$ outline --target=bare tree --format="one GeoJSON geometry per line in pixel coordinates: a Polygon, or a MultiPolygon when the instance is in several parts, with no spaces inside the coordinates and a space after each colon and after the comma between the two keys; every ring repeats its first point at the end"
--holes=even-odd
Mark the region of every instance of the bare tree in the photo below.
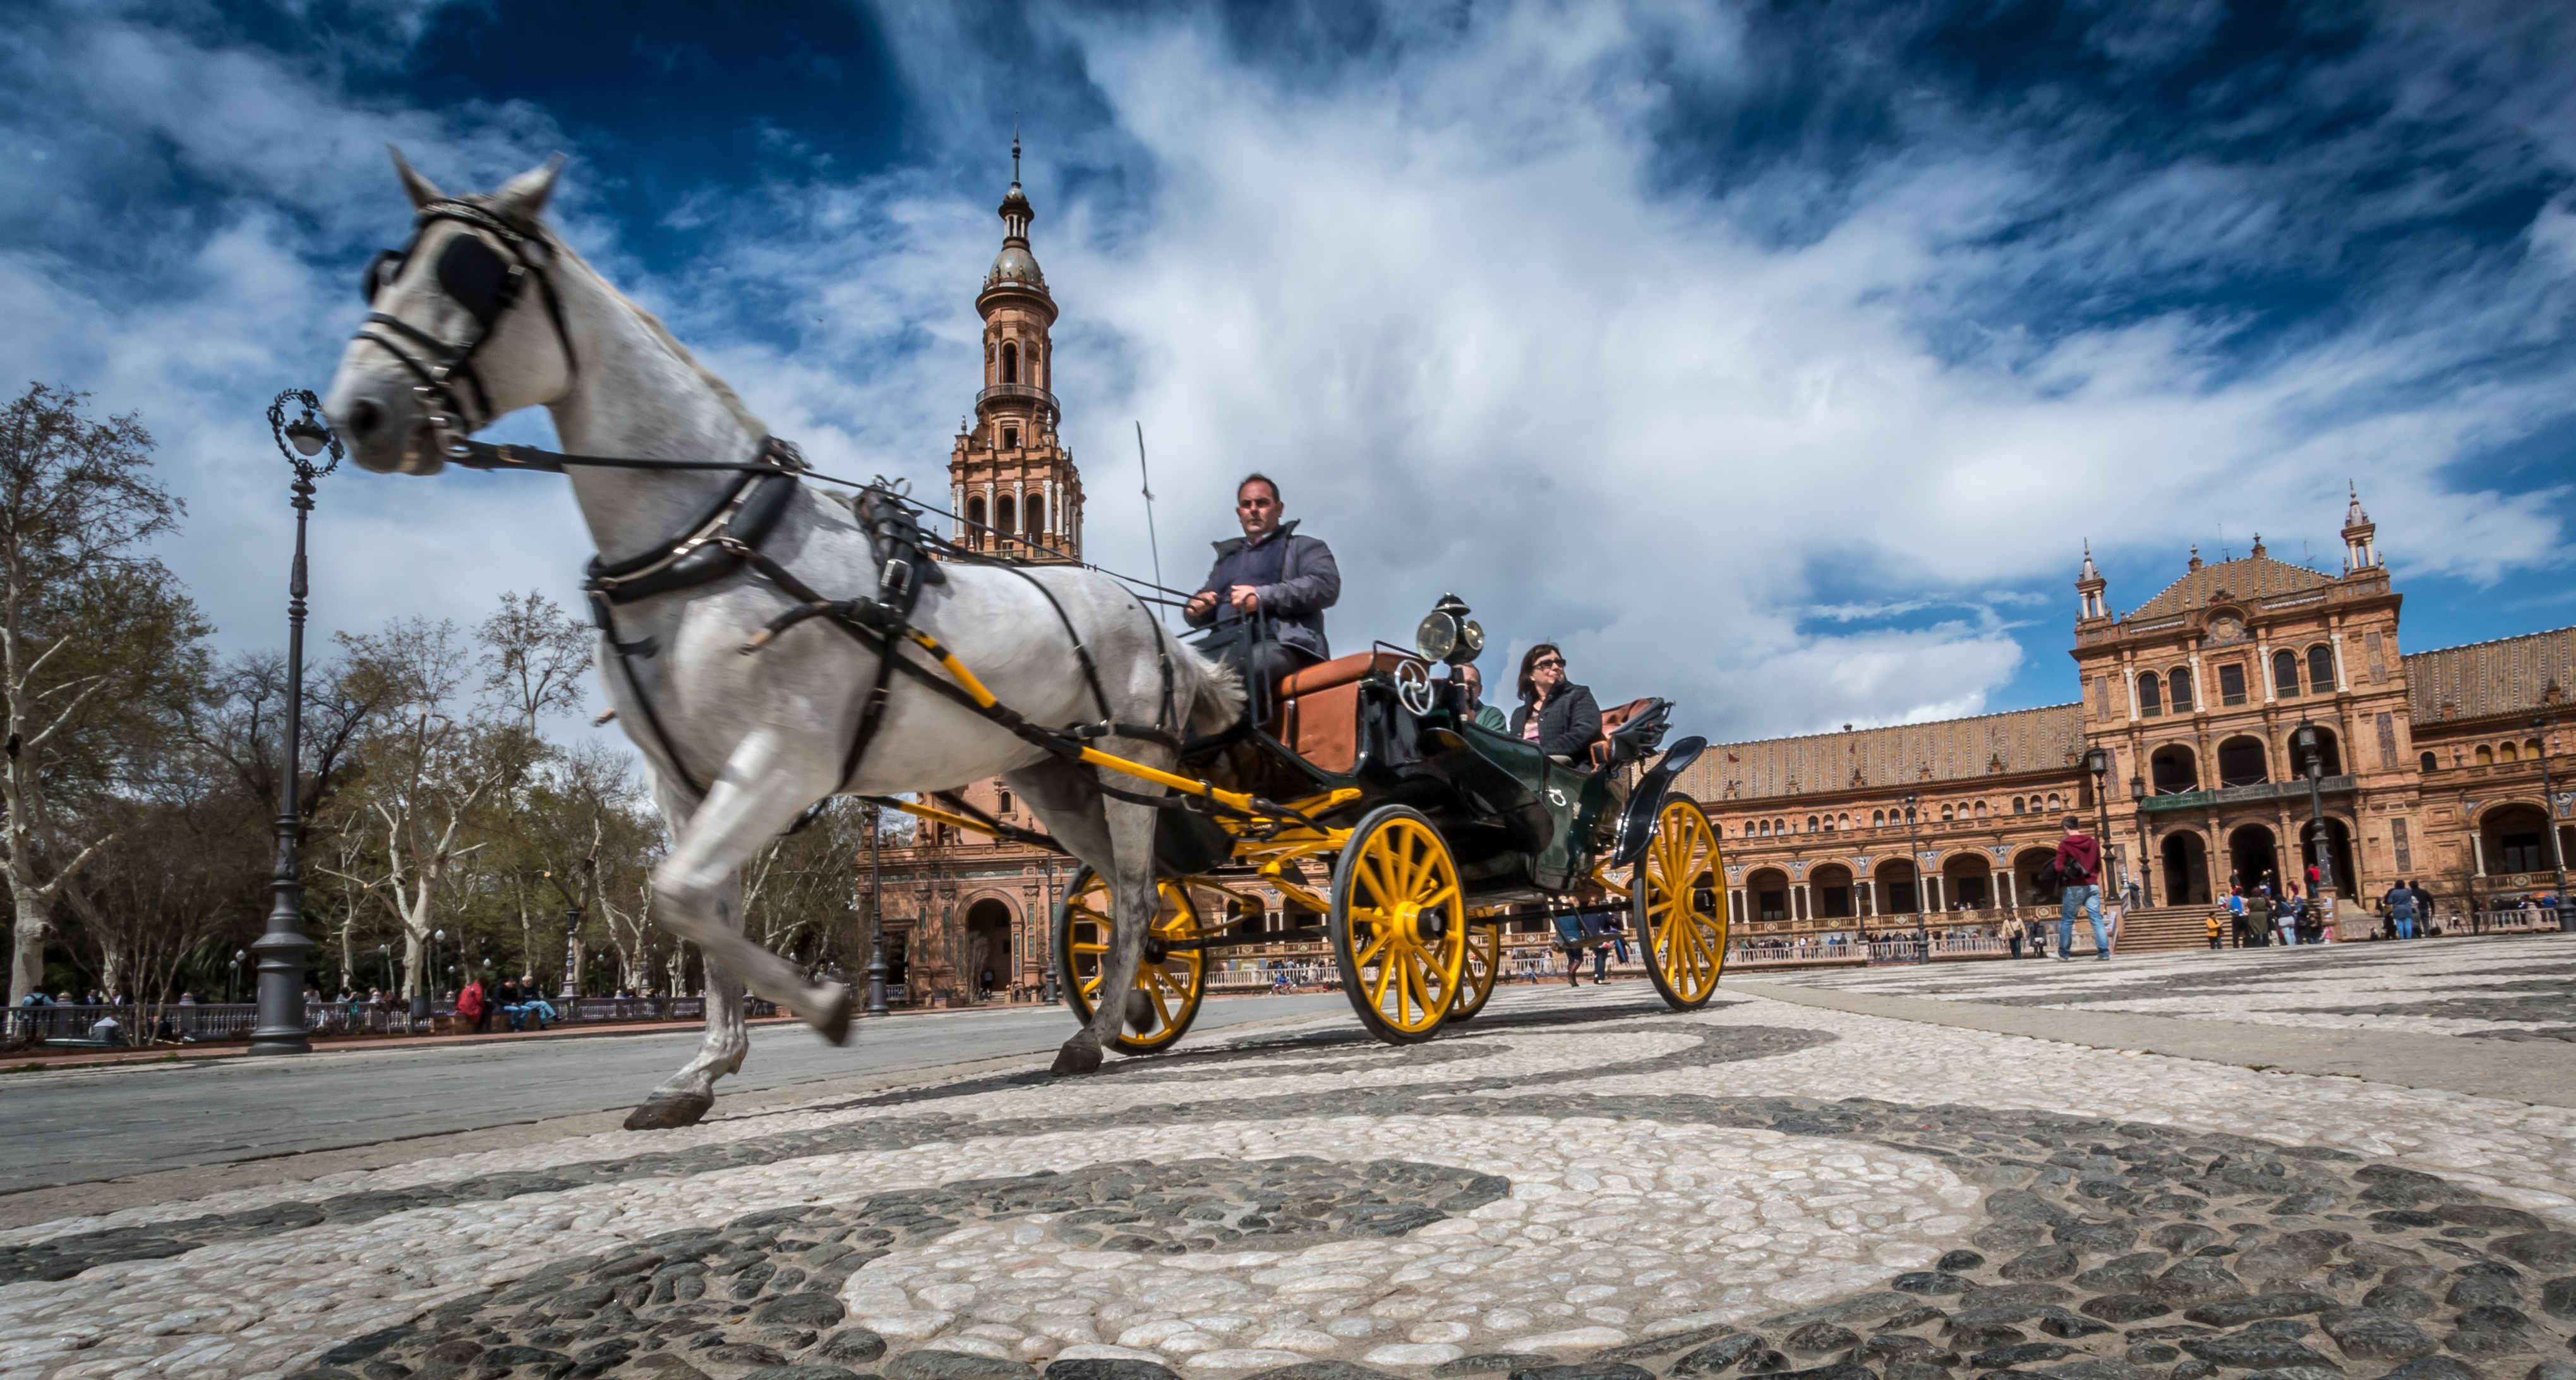
{"type": "Polygon", "coordinates": [[[81,413],[85,395],[33,385],[0,412],[0,699],[5,699],[6,737],[0,744],[0,873],[11,891],[13,927],[10,999],[13,1007],[41,984],[54,913],[66,885],[115,840],[111,812],[99,808],[137,752],[148,751],[205,676],[204,624],[171,572],[141,552],[151,540],[174,529],[184,506],[150,475],[152,440],[131,414],[94,422],[81,413]]]}

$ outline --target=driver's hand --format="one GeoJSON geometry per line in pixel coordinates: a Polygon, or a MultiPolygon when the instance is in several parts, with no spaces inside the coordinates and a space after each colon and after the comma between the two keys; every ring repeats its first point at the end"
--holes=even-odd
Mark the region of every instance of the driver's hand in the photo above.
{"type": "Polygon", "coordinates": [[[1219,596],[1213,591],[1204,591],[1192,596],[1185,606],[1185,614],[1194,617],[1205,616],[1216,608],[1219,596]]]}
{"type": "Polygon", "coordinates": [[[1235,609],[1242,613],[1249,614],[1259,610],[1259,597],[1255,587],[1247,585],[1234,585],[1231,590],[1228,599],[1235,609]]]}

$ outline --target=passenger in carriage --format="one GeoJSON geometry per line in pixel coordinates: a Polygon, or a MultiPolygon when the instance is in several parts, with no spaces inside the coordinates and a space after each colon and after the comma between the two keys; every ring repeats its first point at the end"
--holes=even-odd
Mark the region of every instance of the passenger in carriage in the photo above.
{"type": "Polygon", "coordinates": [[[1508,733],[1507,720],[1498,708],[1482,701],[1483,688],[1481,671],[1471,662],[1456,667],[1452,674],[1462,682],[1467,692],[1472,721],[1479,727],[1497,733],[1508,733]]]}
{"type": "Polygon", "coordinates": [[[1276,482],[1256,472],[1238,484],[1236,514],[1244,536],[1213,543],[1217,558],[1203,586],[1184,606],[1185,620],[1193,627],[1216,629],[1207,650],[1237,665],[1256,684],[1267,683],[1330,657],[1323,612],[1338,601],[1340,582],[1336,562],[1328,546],[1318,538],[1296,535],[1297,522],[1281,523],[1284,505],[1276,482]]]}
{"type": "Polygon", "coordinates": [[[1510,734],[1537,745],[1543,753],[1564,764],[1587,758],[1594,744],[1602,738],[1602,717],[1590,689],[1567,679],[1565,658],[1554,644],[1540,643],[1526,653],[1520,670],[1518,687],[1522,704],[1514,711],[1509,728],[1510,734]]]}

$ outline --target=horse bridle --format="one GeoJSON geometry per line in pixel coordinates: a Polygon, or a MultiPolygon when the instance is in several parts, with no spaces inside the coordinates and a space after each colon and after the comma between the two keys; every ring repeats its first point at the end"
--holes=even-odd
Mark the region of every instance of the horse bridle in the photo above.
{"type": "Polygon", "coordinates": [[[575,357],[559,299],[543,267],[552,250],[542,231],[519,225],[475,201],[432,200],[419,208],[412,237],[402,250],[382,250],[368,262],[361,291],[369,306],[406,269],[423,236],[438,221],[454,221],[470,231],[450,238],[433,267],[439,287],[476,322],[475,330],[462,342],[446,342],[390,314],[372,311],[356,336],[387,351],[418,380],[413,390],[425,403],[423,421],[443,459],[466,460],[471,454],[467,437],[494,418],[490,395],[472,362],[504,314],[522,298],[532,278],[563,353],[568,374],[575,370],[575,357]],[[471,391],[476,408],[469,410],[454,388],[460,378],[471,391]],[[403,341],[428,352],[417,356],[403,341]]]}

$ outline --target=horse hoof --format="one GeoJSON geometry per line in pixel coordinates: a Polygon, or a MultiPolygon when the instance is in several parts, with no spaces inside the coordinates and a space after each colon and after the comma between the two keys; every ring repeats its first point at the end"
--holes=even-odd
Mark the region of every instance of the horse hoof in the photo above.
{"type": "Polygon", "coordinates": [[[697,1124],[711,1108],[714,1100],[711,1095],[690,1093],[680,1094],[655,1093],[643,1104],[633,1110],[622,1124],[626,1130],[674,1129],[697,1124]]]}
{"type": "Polygon", "coordinates": [[[1087,1030],[1067,1040],[1061,1047],[1050,1069],[1050,1075],[1061,1076],[1090,1073],[1097,1070],[1103,1062],[1102,1046],[1098,1040],[1087,1030]]]}
{"type": "Polygon", "coordinates": [[[812,1027],[831,1045],[839,1046],[847,1043],[856,1009],[857,1001],[855,993],[847,985],[833,984],[828,989],[832,996],[830,1008],[823,1016],[812,1023],[812,1027]]]}

